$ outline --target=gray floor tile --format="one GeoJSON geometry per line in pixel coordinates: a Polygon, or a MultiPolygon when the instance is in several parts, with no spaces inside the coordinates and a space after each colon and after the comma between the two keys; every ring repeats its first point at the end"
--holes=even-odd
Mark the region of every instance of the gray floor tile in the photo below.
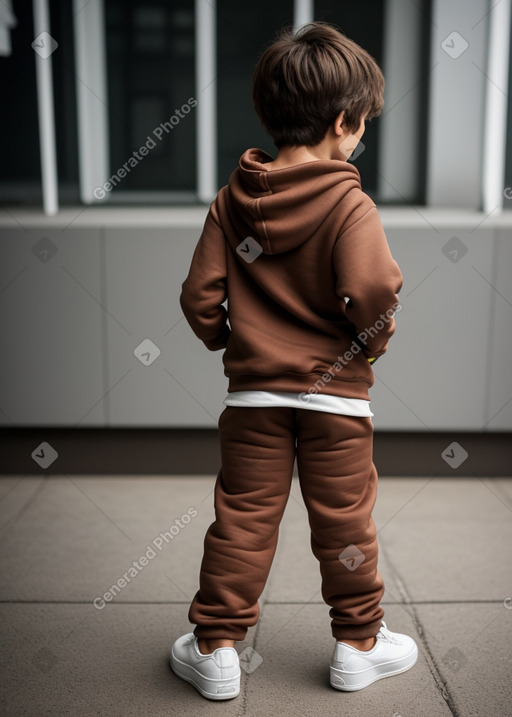
{"type": "MultiPolygon", "coordinates": [[[[112,605],[100,612],[89,605],[5,605],[1,605],[3,632],[3,648],[0,660],[1,675],[2,713],[7,716],[96,717],[103,714],[112,717],[183,715],[193,717],[223,715],[242,715],[243,697],[219,704],[205,700],[189,685],[173,674],[168,663],[169,651],[175,639],[189,630],[180,605],[112,605]]],[[[247,641],[236,646],[241,651],[251,644],[247,641]]]]}
{"type": "Polygon", "coordinates": [[[512,480],[381,479],[374,516],[380,536],[380,569],[387,586],[384,604],[389,629],[413,633],[422,647],[418,665],[409,672],[353,694],[338,693],[328,685],[328,666],[333,646],[328,609],[321,598],[319,566],[311,551],[307,516],[296,478],[281,527],[277,552],[264,593],[260,622],[237,647],[240,653],[252,643],[264,661],[253,672],[242,671],[242,695],[232,702],[218,704],[207,702],[171,672],[166,662],[173,639],[193,629],[187,618],[189,604],[196,590],[205,532],[214,518],[213,497],[214,477],[34,477],[0,479],[1,601],[1,633],[2,645],[0,686],[6,715],[183,715],[301,715],[332,714],[419,717],[451,714],[449,704],[459,716],[512,715],[510,681],[512,598],[509,581],[512,546],[512,480]],[[149,547],[156,552],[104,610],[94,609],[92,601],[110,588],[149,547]],[[176,524],[168,543],[163,541],[161,551],[153,541],[176,524]],[[185,523],[182,518],[192,506],[198,513],[185,523]]]}
{"type": "Polygon", "coordinates": [[[509,478],[494,478],[492,479],[481,479],[482,482],[489,488],[495,492],[496,496],[512,509],[512,480],[509,478]]]}
{"type": "Polygon", "coordinates": [[[14,478],[6,477],[1,476],[0,479],[0,542],[3,537],[23,514],[32,502],[36,500],[39,493],[44,488],[44,479],[40,477],[34,477],[22,476],[14,478]]]}
{"type": "Polygon", "coordinates": [[[319,605],[266,605],[260,622],[253,647],[262,659],[261,664],[250,674],[246,689],[247,716],[256,717],[278,714],[283,717],[316,717],[320,715],[342,715],[346,717],[358,717],[365,715],[388,717],[402,715],[410,717],[439,717],[451,714],[432,675],[411,619],[397,606],[389,606],[387,613],[388,625],[393,631],[410,633],[418,642],[420,649],[418,663],[407,673],[380,681],[359,692],[346,693],[335,690],[329,686],[329,664],[334,646],[330,630],[330,621],[319,605]]]}
{"type": "Polygon", "coordinates": [[[204,534],[214,517],[212,492],[214,479],[188,477],[184,478],[47,478],[41,488],[31,480],[16,485],[2,503],[11,502],[10,511],[5,510],[6,525],[1,538],[3,548],[0,560],[0,569],[4,578],[0,587],[0,598],[6,600],[78,600],[87,601],[104,592],[150,549],[148,562],[124,588],[119,600],[183,601],[191,599],[197,589],[204,534]],[[194,507],[198,514],[185,524],[182,517],[194,507]],[[26,505],[28,498],[37,488],[38,496],[26,505]],[[169,533],[163,539],[159,533],[169,533]],[[175,523],[179,519],[184,528],[175,523]]]}
{"type": "MultiPolygon", "coordinates": [[[[459,715],[466,717],[481,717],[486,714],[507,717],[512,715],[512,683],[510,678],[512,655],[512,610],[506,608],[503,602],[488,604],[419,605],[415,608],[424,627],[428,647],[459,715]]],[[[512,596],[507,604],[512,607],[512,596]]]]}
{"type": "Polygon", "coordinates": [[[402,585],[410,599],[417,601],[445,600],[500,600],[506,595],[510,585],[509,572],[502,567],[512,565],[512,510],[497,492],[512,482],[500,481],[499,489],[491,479],[484,482],[474,479],[434,479],[425,483],[423,489],[415,480],[385,479],[380,491],[380,505],[376,511],[379,526],[379,540],[382,552],[395,569],[395,579],[402,585]],[[397,512],[394,516],[388,506],[392,503],[397,512]],[[381,519],[383,507],[387,515],[381,519]]]}
{"type": "MultiPolygon", "coordinates": [[[[191,600],[197,588],[205,532],[214,519],[213,492],[215,477],[80,477],[30,478],[14,484],[7,479],[0,482],[5,491],[10,490],[2,502],[4,525],[0,566],[4,579],[0,587],[0,600],[71,600],[90,601],[105,592],[151,548],[148,564],[124,588],[116,600],[183,601],[191,600]],[[160,540],[161,550],[153,544],[162,532],[166,532],[193,507],[197,513],[178,534],[160,540]]],[[[277,552],[263,599],[293,601],[308,599],[321,602],[319,566],[310,549],[309,525],[298,482],[295,478],[281,527],[277,552]]],[[[382,554],[380,567],[390,594],[384,599],[395,602],[398,590],[382,554]]]]}

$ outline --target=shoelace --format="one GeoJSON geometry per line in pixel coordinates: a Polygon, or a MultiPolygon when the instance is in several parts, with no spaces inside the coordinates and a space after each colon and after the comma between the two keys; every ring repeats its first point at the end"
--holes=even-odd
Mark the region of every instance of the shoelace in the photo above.
{"type": "Polygon", "coordinates": [[[377,635],[377,638],[389,643],[394,644],[400,644],[400,640],[395,637],[388,629],[385,622],[382,620],[382,625],[377,635]]]}

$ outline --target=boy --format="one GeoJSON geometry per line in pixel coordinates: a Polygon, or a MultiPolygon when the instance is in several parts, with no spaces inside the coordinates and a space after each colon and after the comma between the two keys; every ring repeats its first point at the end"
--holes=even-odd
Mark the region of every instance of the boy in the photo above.
{"type": "Polygon", "coordinates": [[[377,566],[377,534],[371,514],[376,499],[377,473],[372,460],[372,426],[368,391],[374,381],[371,363],[386,351],[394,326],[402,275],[390,252],[375,205],[361,189],[359,173],[347,160],[364,132],[364,120],[381,113],[385,79],[371,56],[328,24],[314,22],[294,34],[286,29],[262,55],[252,76],[255,110],[279,150],[276,160],[259,149],[248,149],[211,206],[179,301],[192,329],[210,350],[225,349],[223,360],[230,387],[219,422],[222,464],[215,486],[215,520],[206,533],[198,590],[187,614],[196,629],[175,641],[170,658],[172,669],[207,698],[219,700],[237,697],[240,687],[240,665],[234,646],[259,619],[259,602],[277,546],[279,524],[288,498],[295,457],[311,530],[311,548],[320,564],[323,600],[330,606],[331,630],[336,641],[330,668],[330,684],[344,691],[360,690],[376,680],[411,669],[418,656],[413,638],[387,630],[380,601],[385,590],[377,566]]]}

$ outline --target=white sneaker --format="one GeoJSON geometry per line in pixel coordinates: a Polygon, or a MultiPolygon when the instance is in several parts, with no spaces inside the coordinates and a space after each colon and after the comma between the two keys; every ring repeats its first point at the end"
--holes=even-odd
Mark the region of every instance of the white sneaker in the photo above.
{"type": "Polygon", "coordinates": [[[330,683],[333,688],[345,691],[356,691],[364,688],[377,680],[407,671],[417,662],[418,650],[415,641],[409,636],[389,631],[382,620],[382,626],[376,637],[376,643],[370,651],[361,651],[341,641],[336,642],[330,668],[330,683]]]}
{"type": "Polygon", "coordinates": [[[204,697],[214,700],[227,700],[238,696],[240,689],[240,668],[238,654],[234,647],[219,647],[213,653],[205,655],[200,652],[197,639],[194,633],[189,633],[177,639],[172,648],[170,658],[170,664],[174,672],[184,680],[192,684],[204,697]]]}

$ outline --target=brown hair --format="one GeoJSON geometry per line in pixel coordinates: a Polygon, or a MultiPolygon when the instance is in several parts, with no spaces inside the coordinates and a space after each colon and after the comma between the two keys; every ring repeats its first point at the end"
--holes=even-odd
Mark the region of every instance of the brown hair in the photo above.
{"type": "Polygon", "coordinates": [[[364,115],[374,117],[380,114],[383,106],[384,77],[374,59],[362,48],[332,26],[322,22],[315,22],[301,28],[296,34],[289,27],[279,33],[277,39],[264,51],[257,64],[253,76],[253,97],[255,109],[264,127],[278,148],[285,145],[302,145],[315,146],[323,140],[329,128],[341,111],[345,111],[344,123],[350,131],[356,131],[364,115]]]}

